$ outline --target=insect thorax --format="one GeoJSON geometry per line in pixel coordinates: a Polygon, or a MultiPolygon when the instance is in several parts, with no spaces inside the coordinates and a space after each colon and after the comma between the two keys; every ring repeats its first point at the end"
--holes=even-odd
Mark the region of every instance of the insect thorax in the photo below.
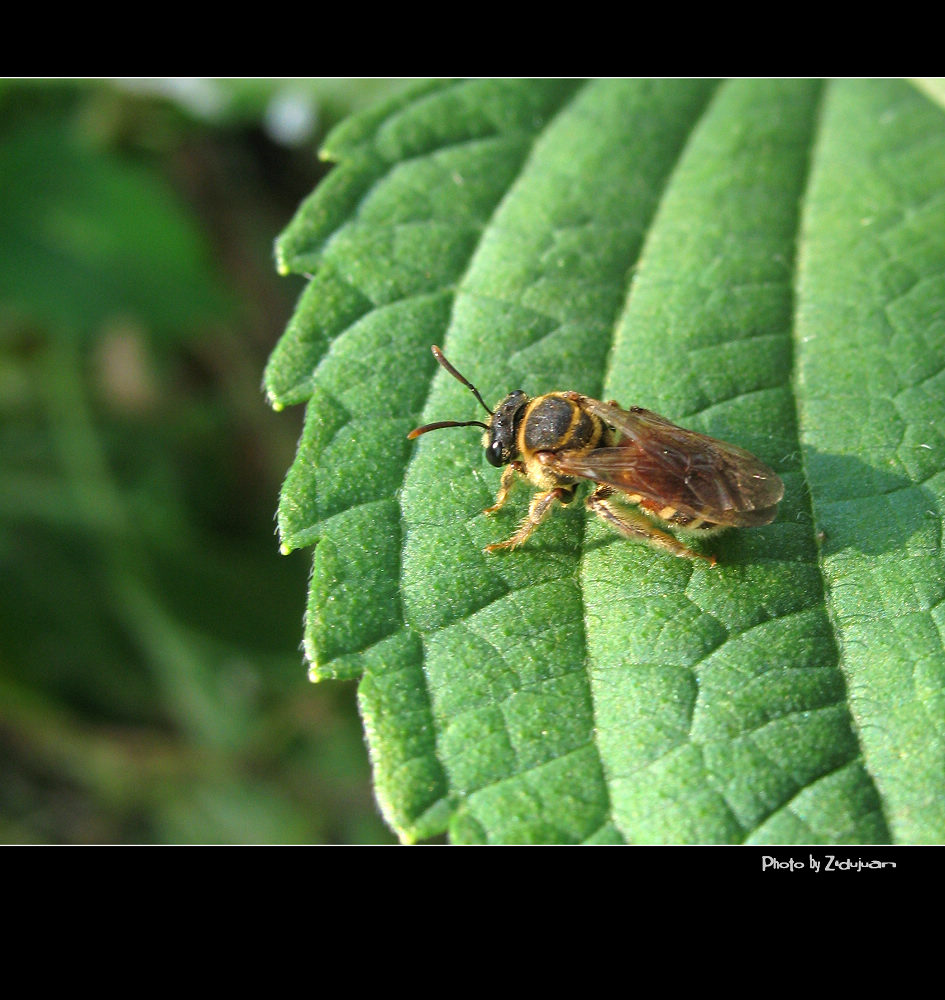
{"type": "Polygon", "coordinates": [[[580,408],[575,402],[557,394],[550,394],[533,399],[526,411],[521,439],[525,451],[552,451],[564,449],[581,449],[598,446],[603,430],[600,420],[580,408]]]}

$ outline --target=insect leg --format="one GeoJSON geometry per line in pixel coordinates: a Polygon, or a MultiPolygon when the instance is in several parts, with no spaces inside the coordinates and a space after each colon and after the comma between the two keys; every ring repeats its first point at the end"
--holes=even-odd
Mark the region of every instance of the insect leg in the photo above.
{"type": "Polygon", "coordinates": [[[491,544],[485,547],[485,552],[492,552],[503,549],[512,549],[524,543],[550,511],[555,501],[563,501],[571,496],[572,488],[557,487],[547,492],[536,494],[531,502],[528,515],[523,521],[519,529],[514,535],[504,542],[491,544]]]}
{"type": "Polygon", "coordinates": [[[513,464],[509,464],[504,470],[501,479],[500,488],[497,495],[495,504],[485,509],[483,513],[490,515],[499,510],[504,504],[514,483],[516,470],[513,464]]]}
{"type": "Polygon", "coordinates": [[[707,556],[690,549],[668,534],[659,530],[646,516],[637,511],[623,507],[617,508],[609,499],[614,492],[613,488],[606,486],[600,486],[587,498],[586,505],[619,533],[632,540],[644,542],[655,548],[665,550],[678,557],[707,560],[713,567],[716,563],[715,556],[707,556]]]}

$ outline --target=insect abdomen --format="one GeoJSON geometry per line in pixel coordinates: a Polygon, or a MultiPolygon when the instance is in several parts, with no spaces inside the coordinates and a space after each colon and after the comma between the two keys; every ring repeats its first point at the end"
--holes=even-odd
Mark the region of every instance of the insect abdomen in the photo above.
{"type": "Polygon", "coordinates": [[[638,494],[628,494],[627,499],[661,520],[674,526],[688,531],[713,530],[720,526],[704,518],[681,512],[671,505],[647,499],[638,494]]]}

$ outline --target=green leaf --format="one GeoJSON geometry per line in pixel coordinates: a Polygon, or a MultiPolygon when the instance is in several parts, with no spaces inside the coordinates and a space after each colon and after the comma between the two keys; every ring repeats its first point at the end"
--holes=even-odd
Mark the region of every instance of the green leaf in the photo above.
{"type": "Polygon", "coordinates": [[[307,402],[306,428],[281,498],[279,524],[285,550],[316,543],[304,639],[313,679],[360,677],[360,698],[383,815],[406,842],[447,831],[459,842],[836,843],[941,842],[945,836],[945,678],[942,530],[945,456],[945,115],[921,91],[901,81],[480,81],[426,83],[342,125],[326,142],[337,164],[278,243],[280,266],[312,277],[266,374],[273,405],[307,402]],[[436,366],[429,345],[438,344],[491,403],[517,387],[533,395],[562,388],[649,407],[684,425],[748,448],[780,472],[787,492],[774,524],[711,538],[716,569],[624,542],[576,504],[556,510],[521,550],[487,555],[482,547],[510,536],[529,499],[522,485],[494,518],[482,517],[499,484],[471,428],[404,439],[421,422],[482,416],[469,391],[436,366]]]}
{"type": "Polygon", "coordinates": [[[179,336],[210,316],[217,317],[231,307],[211,262],[209,249],[190,216],[158,174],[114,154],[89,147],[52,112],[5,128],[0,139],[0,298],[5,310],[14,310],[33,321],[79,333],[96,330],[106,321],[127,316],[147,316],[149,325],[161,334],[179,336]]]}

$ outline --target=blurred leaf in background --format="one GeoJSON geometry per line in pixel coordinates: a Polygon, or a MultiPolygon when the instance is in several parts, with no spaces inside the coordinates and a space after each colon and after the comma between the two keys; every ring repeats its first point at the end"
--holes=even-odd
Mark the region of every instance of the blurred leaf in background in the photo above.
{"type": "Polygon", "coordinates": [[[383,81],[160,80],[156,81],[4,81],[0,86],[0,722],[0,839],[6,842],[388,842],[391,838],[375,812],[352,690],[345,685],[313,689],[305,682],[297,641],[308,568],[305,557],[279,557],[271,513],[301,426],[268,410],[259,389],[260,373],[302,287],[274,275],[271,240],[324,169],[313,154],[326,127],[403,83],[383,81]]]}

